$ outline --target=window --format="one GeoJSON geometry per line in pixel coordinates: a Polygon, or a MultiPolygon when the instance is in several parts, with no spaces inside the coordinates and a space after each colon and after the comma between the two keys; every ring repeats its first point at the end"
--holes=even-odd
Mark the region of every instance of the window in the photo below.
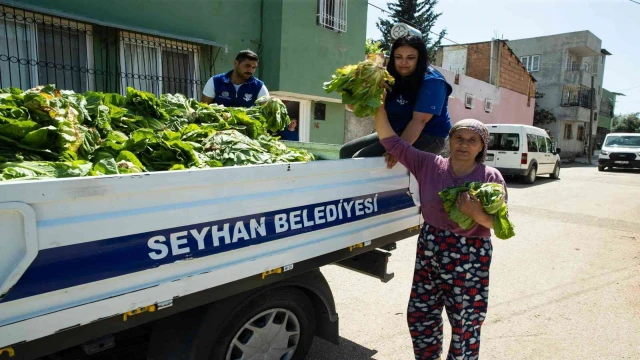
{"type": "Polygon", "coordinates": [[[535,72],[539,71],[540,65],[540,55],[536,55],[531,57],[530,69],[528,70],[531,72],[535,72]]]}
{"type": "Polygon", "coordinates": [[[564,139],[567,140],[573,139],[573,137],[572,124],[565,124],[564,131],[564,139]]]}
{"type": "Polygon", "coordinates": [[[217,44],[186,41],[177,41],[169,37],[151,36],[127,32],[111,26],[86,23],[2,5],[0,13],[0,89],[11,86],[25,90],[40,85],[53,84],[58,88],[78,92],[95,91],[124,93],[128,86],[151,92],[157,95],[165,92],[178,93],[197,98],[203,85],[202,79],[207,80],[215,73],[215,66],[204,66],[201,57],[211,59],[217,44]]]}
{"type": "Polygon", "coordinates": [[[545,138],[546,145],[547,151],[547,153],[551,153],[554,152],[554,148],[552,143],[550,139],[549,138],[545,138]]]}
{"type": "Polygon", "coordinates": [[[474,98],[472,94],[466,94],[465,97],[465,106],[468,110],[469,109],[473,108],[473,100],[474,98]]]}
{"type": "Polygon", "coordinates": [[[520,60],[524,67],[528,70],[529,66],[529,57],[527,56],[523,57],[521,57],[520,60]]]}
{"type": "Polygon", "coordinates": [[[579,141],[584,141],[585,129],[585,127],[583,126],[578,126],[577,139],[579,141]]]}
{"type": "Polygon", "coordinates": [[[598,86],[598,95],[601,95],[601,86],[598,86]]]}
{"type": "Polygon", "coordinates": [[[326,104],[322,103],[315,103],[314,106],[314,120],[322,120],[322,121],[326,120],[326,104]]]}
{"type": "Polygon", "coordinates": [[[520,147],[520,138],[519,134],[513,133],[491,133],[490,138],[488,150],[501,151],[519,151],[520,147]]]}
{"type": "Polygon", "coordinates": [[[54,84],[59,88],[82,92],[92,89],[94,77],[89,74],[90,65],[93,61],[92,34],[92,29],[91,25],[65,19],[37,14],[13,8],[3,7],[3,12],[0,16],[0,87],[6,87],[11,86],[24,89],[46,84],[54,84]]]}
{"type": "Polygon", "coordinates": [[[197,46],[180,42],[123,31],[120,35],[121,53],[120,65],[122,74],[122,91],[125,92],[127,86],[152,93],[158,96],[163,93],[179,93],[192,98],[198,97],[199,83],[199,50],[197,46]]]}
{"type": "Polygon", "coordinates": [[[491,99],[485,99],[485,104],[484,108],[485,112],[489,113],[492,112],[493,107],[493,103],[491,99]]]}
{"type": "Polygon", "coordinates": [[[538,144],[536,139],[537,137],[536,136],[531,134],[527,134],[527,139],[528,151],[531,152],[538,152],[538,144]]]}
{"type": "Polygon", "coordinates": [[[585,63],[584,66],[584,71],[589,72],[590,70],[590,65],[589,63],[585,63]]]}
{"type": "Polygon", "coordinates": [[[537,145],[538,149],[538,152],[543,153],[549,152],[547,150],[547,145],[545,141],[545,137],[537,135],[536,136],[537,145]]]}
{"type": "Polygon", "coordinates": [[[28,84],[29,87],[35,86],[37,81],[37,72],[34,73],[35,68],[28,65],[20,63],[20,59],[27,58],[32,58],[35,52],[34,30],[33,26],[17,22],[9,19],[14,19],[14,13],[7,13],[0,21],[0,36],[7,41],[0,41],[0,87],[3,88],[11,86],[20,87],[20,84],[28,84]]]}
{"type": "Polygon", "coordinates": [[[318,14],[317,25],[339,32],[347,32],[347,0],[318,0],[318,14]]]}
{"type": "Polygon", "coordinates": [[[529,72],[535,72],[539,71],[540,67],[540,55],[534,55],[532,56],[525,56],[520,58],[521,61],[523,65],[527,70],[529,72]]]}

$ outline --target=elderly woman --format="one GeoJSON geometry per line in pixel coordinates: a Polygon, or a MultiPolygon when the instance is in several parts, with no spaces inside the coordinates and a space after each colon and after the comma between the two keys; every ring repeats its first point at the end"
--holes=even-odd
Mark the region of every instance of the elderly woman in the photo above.
{"type": "Polygon", "coordinates": [[[465,231],[448,217],[438,192],[448,187],[462,185],[467,181],[492,182],[502,184],[506,188],[503,178],[497,170],[483,164],[489,140],[489,132],[485,125],[479,121],[470,119],[457,122],[451,129],[449,135],[450,157],[446,158],[416,149],[398,136],[390,125],[384,105],[379,108],[375,117],[376,130],[386,151],[396,157],[417,179],[419,186],[421,208],[425,223],[418,239],[414,278],[408,308],[408,322],[416,359],[439,359],[442,352],[443,330],[442,312],[445,307],[453,331],[447,360],[478,359],[481,327],[486,316],[488,301],[489,269],[492,255],[491,232],[494,217],[485,213],[478,199],[466,192],[460,195],[457,205],[461,212],[474,219],[477,225],[465,231]]]}

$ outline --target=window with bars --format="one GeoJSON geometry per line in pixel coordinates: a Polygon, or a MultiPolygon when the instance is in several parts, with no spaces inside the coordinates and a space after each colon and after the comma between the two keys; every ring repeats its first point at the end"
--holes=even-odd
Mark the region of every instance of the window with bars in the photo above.
{"type": "Polygon", "coordinates": [[[347,0],[318,0],[318,6],[317,25],[339,32],[347,32],[347,0]]]}
{"type": "Polygon", "coordinates": [[[567,140],[573,139],[573,137],[572,124],[565,124],[564,131],[564,139],[567,140]]]}
{"type": "Polygon", "coordinates": [[[159,95],[163,93],[181,93],[189,97],[198,98],[204,83],[213,75],[215,46],[126,31],[115,27],[93,24],[0,5],[0,88],[13,87],[28,89],[40,85],[52,84],[61,89],[72,90],[76,92],[97,91],[125,93],[127,86],[159,95]]]}
{"type": "Polygon", "coordinates": [[[195,97],[199,95],[201,81],[199,72],[198,47],[185,43],[123,31],[120,38],[121,49],[120,54],[121,71],[124,75],[122,79],[122,86],[124,90],[128,86],[158,95],[162,93],[180,93],[190,97],[195,97]]]}
{"type": "Polygon", "coordinates": [[[82,92],[89,90],[93,85],[89,72],[89,64],[92,60],[92,27],[87,24],[61,19],[56,19],[43,15],[39,16],[17,9],[3,7],[0,16],[0,87],[11,87],[28,88],[52,83],[61,88],[82,92]]]}
{"type": "Polygon", "coordinates": [[[578,126],[577,136],[577,140],[580,141],[584,141],[585,131],[585,127],[583,126],[578,126]]]}

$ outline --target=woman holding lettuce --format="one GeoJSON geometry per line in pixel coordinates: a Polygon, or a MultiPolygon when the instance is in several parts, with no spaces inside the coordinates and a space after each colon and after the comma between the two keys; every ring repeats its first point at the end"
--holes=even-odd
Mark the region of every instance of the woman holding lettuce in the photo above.
{"type": "Polygon", "coordinates": [[[496,183],[502,185],[506,196],[506,186],[500,172],[484,164],[489,138],[488,128],[479,121],[471,119],[463,120],[453,125],[449,133],[450,158],[445,158],[417,149],[397,135],[390,123],[385,105],[379,107],[375,117],[375,127],[381,143],[389,154],[397,158],[418,180],[422,212],[425,222],[418,239],[414,278],[408,308],[408,321],[416,359],[440,359],[443,338],[442,309],[446,308],[453,334],[447,359],[475,359],[479,356],[480,332],[487,310],[489,274],[492,253],[491,232],[494,222],[493,216],[484,212],[482,204],[476,197],[465,192],[458,196],[456,205],[461,213],[473,219],[476,224],[466,231],[451,219],[445,210],[439,192],[450,187],[463,185],[468,182],[496,183]]]}
{"type": "MultiPolygon", "coordinates": [[[[422,38],[414,35],[407,35],[397,39],[392,46],[387,70],[395,79],[394,85],[390,90],[385,106],[391,126],[404,140],[419,149],[437,154],[444,148],[446,138],[451,126],[448,108],[448,98],[452,91],[451,87],[439,72],[428,65],[426,46],[422,38]]],[[[391,169],[398,160],[388,154],[380,143],[378,134],[372,134],[347,142],[340,150],[340,158],[365,157],[376,157],[386,155],[387,164],[391,169]]]]}

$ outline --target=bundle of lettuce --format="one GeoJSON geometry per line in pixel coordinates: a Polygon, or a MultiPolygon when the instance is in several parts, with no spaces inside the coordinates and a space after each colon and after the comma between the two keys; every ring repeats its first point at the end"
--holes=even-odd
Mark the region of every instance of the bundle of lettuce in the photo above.
{"type": "Polygon", "coordinates": [[[127,88],[127,96],[111,93],[88,92],[83,94],[57,89],[52,84],[25,91],[13,88],[0,90],[0,181],[106,175],[158,171],[286,162],[302,162],[315,160],[307,151],[289,148],[267,133],[284,129],[290,122],[284,103],[274,98],[261,98],[251,108],[229,108],[218,105],[208,105],[178,94],[164,94],[158,99],[153,94],[127,88]]]}
{"type": "Polygon", "coordinates": [[[327,93],[336,92],[342,96],[342,103],[352,105],[354,115],[358,117],[365,117],[375,115],[376,111],[381,104],[384,91],[384,84],[393,85],[395,80],[387,71],[384,67],[370,60],[366,60],[356,65],[350,65],[337,69],[331,81],[324,83],[324,88],[327,93]]]}
{"type": "Polygon", "coordinates": [[[496,237],[503,239],[508,239],[515,236],[514,224],[509,220],[507,206],[505,202],[505,192],[502,184],[494,183],[468,182],[461,186],[448,188],[438,193],[443,202],[445,210],[448,214],[451,220],[455,222],[463,229],[468,230],[477,224],[472,218],[460,212],[456,204],[459,194],[467,192],[477,197],[482,204],[483,208],[486,213],[494,216],[494,220],[493,224],[496,237]]]}

